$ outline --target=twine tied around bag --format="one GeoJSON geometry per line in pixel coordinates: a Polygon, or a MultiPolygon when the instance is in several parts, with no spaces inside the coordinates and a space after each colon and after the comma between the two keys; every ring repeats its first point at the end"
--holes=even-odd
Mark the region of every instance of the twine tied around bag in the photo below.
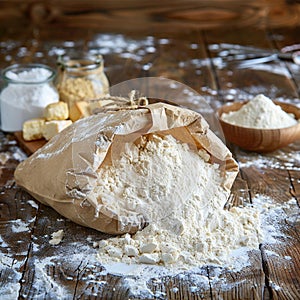
{"type": "Polygon", "coordinates": [[[94,104],[100,103],[101,106],[91,108],[91,113],[94,114],[102,113],[110,111],[127,110],[137,109],[141,107],[143,107],[149,104],[148,98],[144,97],[138,97],[138,93],[136,90],[132,90],[129,94],[128,97],[112,96],[109,95],[89,101],[91,103],[96,103],[94,104]]]}

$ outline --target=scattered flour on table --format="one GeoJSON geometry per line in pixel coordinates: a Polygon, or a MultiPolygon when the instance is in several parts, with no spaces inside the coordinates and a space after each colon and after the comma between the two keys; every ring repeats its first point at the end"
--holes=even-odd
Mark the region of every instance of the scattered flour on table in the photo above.
{"type": "Polygon", "coordinates": [[[6,254],[2,252],[0,252],[0,272],[4,274],[5,274],[5,284],[0,285],[0,290],[1,300],[11,300],[18,299],[20,287],[20,281],[22,277],[22,273],[18,271],[20,270],[22,266],[21,262],[20,262],[13,258],[8,254],[6,254]]]}
{"type": "MultiPolygon", "coordinates": [[[[187,288],[198,297],[205,293],[209,292],[211,288],[226,291],[235,290],[240,283],[238,279],[243,272],[243,268],[251,265],[250,255],[247,248],[242,247],[233,251],[232,256],[234,258],[232,262],[219,266],[209,264],[209,279],[207,269],[201,265],[184,270],[179,270],[169,265],[168,266],[117,262],[112,259],[103,264],[96,255],[97,249],[96,234],[89,238],[70,243],[61,242],[58,248],[54,246],[52,256],[41,257],[41,252],[44,245],[33,243],[31,257],[27,263],[32,270],[32,286],[35,292],[36,299],[48,297],[52,299],[69,299],[73,297],[73,292],[65,288],[60,282],[60,277],[55,273],[48,271],[54,268],[63,272],[69,269],[76,270],[80,276],[81,283],[85,285],[85,297],[107,295],[112,288],[111,283],[111,276],[117,276],[121,278],[118,284],[124,286],[124,290],[128,289],[129,297],[141,299],[164,299],[169,295],[180,296],[176,293],[181,293],[182,287],[187,288]],[[158,285],[159,291],[155,291],[148,286],[149,281],[154,285],[158,285]],[[227,277],[231,274],[238,282],[228,282],[227,277]]],[[[277,244],[280,243],[277,237],[289,238],[283,234],[287,231],[284,226],[285,222],[290,216],[286,210],[296,213],[299,208],[294,198],[280,205],[270,198],[259,194],[254,197],[252,206],[247,207],[260,212],[260,223],[256,225],[262,233],[262,244],[267,246],[266,254],[275,256],[276,262],[282,268],[289,269],[291,261],[295,258],[280,255],[280,257],[276,255],[277,244]]],[[[6,284],[0,287],[1,299],[18,299],[21,287],[23,273],[22,268],[27,260],[26,253],[23,260],[18,253],[10,251],[6,254],[0,252],[0,270],[8,274],[6,284]]],[[[63,279],[72,282],[76,279],[66,272],[63,279]]],[[[1,236],[3,248],[6,243],[5,236],[1,236]]],[[[261,253],[257,247],[254,254],[260,257],[261,253]]],[[[27,298],[26,290],[23,290],[22,298],[27,298]]],[[[242,280],[246,279],[242,275],[242,280]]]]}
{"type": "Polygon", "coordinates": [[[280,106],[275,104],[272,100],[268,98],[261,94],[259,94],[237,111],[233,111],[228,113],[222,113],[221,119],[226,122],[231,124],[236,125],[243,127],[253,128],[268,129],[273,129],[289,127],[297,124],[297,120],[296,120],[294,115],[289,114],[282,110],[280,106]]]}
{"type": "Polygon", "coordinates": [[[261,169],[266,168],[276,169],[300,171],[300,153],[294,151],[291,147],[291,150],[285,149],[285,151],[280,150],[280,149],[276,151],[269,154],[263,154],[265,155],[260,154],[245,152],[241,152],[242,154],[239,160],[239,168],[250,168],[252,167],[261,169]]]}
{"type": "Polygon", "coordinates": [[[106,206],[121,215],[134,220],[137,214],[144,214],[149,217],[149,225],[134,235],[126,234],[122,236],[101,241],[99,245],[99,260],[104,263],[112,261],[131,264],[135,263],[170,266],[180,269],[186,269],[204,264],[224,264],[233,259],[231,255],[234,250],[242,247],[246,249],[257,249],[261,240],[259,211],[254,208],[247,208],[234,207],[229,211],[223,209],[228,197],[228,193],[222,186],[224,178],[221,174],[219,165],[208,162],[209,154],[190,149],[187,144],[181,144],[171,136],[159,137],[154,135],[152,139],[143,142],[143,145],[133,145],[122,153],[120,159],[114,161],[114,165],[102,167],[99,173],[99,183],[95,192],[106,206]]]}
{"type": "MultiPolygon", "coordinates": [[[[190,292],[201,295],[201,291],[209,291],[212,286],[224,290],[233,290],[238,283],[228,283],[224,274],[232,272],[235,277],[243,268],[251,265],[249,250],[253,253],[253,248],[259,256],[258,240],[267,246],[265,253],[278,259],[276,262],[287,268],[293,258],[289,256],[278,257],[273,244],[278,244],[282,238],[286,239],[284,227],[285,221],[294,222],[299,216],[299,208],[294,197],[280,206],[268,197],[257,195],[253,198],[253,204],[244,208],[236,207],[231,212],[223,210],[225,198],[224,191],[215,187],[215,193],[223,195],[220,200],[211,197],[212,201],[203,205],[203,200],[199,199],[202,206],[197,208],[211,213],[214,208],[216,213],[207,215],[207,220],[201,219],[203,215],[199,214],[199,219],[194,218],[195,211],[189,211],[188,204],[193,203],[193,199],[187,199],[181,213],[185,213],[185,220],[175,207],[172,211],[172,216],[178,218],[182,223],[180,236],[169,228],[160,228],[164,225],[164,220],[157,220],[158,224],[131,236],[127,235],[98,242],[90,237],[84,241],[79,241],[66,245],[63,239],[55,251],[54,256],[40,258],[37,252],[42,251],[43,245],[32,244],[32,255],[30,267],[34,270],[33,287],[37,290],[39,298],[50,294],[54,298],[64,299],[72,296],[60,283],[59,278],[48,272],[52,268],[60,268],[62,264],[82,274],[87,271],[88,276],[80,278],[89,286],[94,288],[85,292],[97,296],[109,288],[109,275],[120,276],[122,285],[129,289],[129,295],[138,297],[142,299],[152,299],[173,293],[177,294],[182,286],[189,287],[190,292]],[[148,264],[139,262],[139,257],[145,254],[156,254],[161,258],[165,248],[161,247],[167,240],[171,247],[175,245],[175,252],[168,252],[175,256],[180,264],[161,261],[157,264],[148,264]],[[224,261],[221,252],[225,247],[229,247],[222,242],[232,243],[226,239],[228,234],[236,243],[244,234],[247,238],[247,234],[253,234],[255,243],[244,247],[243,243],[231,245],[227,250],[229,256],[224,261]],[[188,243],[194,246],[201,242],[205,243],[202,248],[197,248],[200,253],[207,248],[213,252],[211,256],[204,251],[199,258],[188,243]],[[150,281],[158,284],[162,282],[166,285],[158,292],[151,290],[147,284],[150,281]],[[129,250],[127,245],[135,247],[138,251],[138,256],[126,256],[125,247],[129,250]],[[108,251],[114,247],[122,253],[121,258],[109,256],[108,251]],[[203,265],[210,265],[210,280],[203,265]],[[214,244],[215,238],[219,239],[219,253],[214,244]],[[172,284],[176,276],[178,280],[178,287],[172,284]],[[140,253],[142,248],[151,252],[140,253]],[[294,212],[294,215],[287,214],[287,210],[294,212]],[[184,257],[182,251],[190,252],[184,257]],[[172,287],[170,292],[168,289],[169,281],[172,287]],[[192,258],[184,262],[185,257],[192,258]],[[154,246],[156,244],[155,250],[150,251],[154,246]],[[235,222],[240,222],[237,228],[235,222]],[[242,233],[237,232],[242,229],[242,233]]],[[[10,251],[6,254],[0,254],[0,269],[4,272],[9,272],[6,285],[0,288],[0,293],[3,299],[17,299],[21,288],[22,268],[25,263],[26,253],[23,260],[17,260],[18,255],[10,251]]],[[[201,163],[201,174],[208,176],[206,172],[210,170],[209,176],[210,180],[219,180],[218,169],[203,159],[201,163]]],[[[12,234],[17,234],[30,227],[19,219],[12,224],[12,234]]],[[[183,145],[177,143],[171,138],[156,141],[163,144],[187,150],[183,145]]],[[[7,242],[4,235],[0,238],[1,247],[7,247],[7,242]]],[[[75,280],[71,276],[65,280],[75,280]]],[[[206,156],[200,153],[201,158],[206,156]]],[[[194,203],[193,210],[197,209],[194,203]]],[[[34,203],[28,203],[34,207],[34,203]]],[[[294,158],[290,156],[289,161],[294,158]]]]}
{"type": "Polygon", "coordinates": [[[29,223],[25,222],[20,219],[15,219],[17,220],[12,221],[11,229],[13,233],[25,232],[30,230],[29,225],[29,223]]]}
{"type": "MultiPolygon", "coordinates": [[[[198,292],[202,290],[207,290],[215,286],[224,290],[233,290],[238,283],[229,283],[223,274],[241,272],[243,268],[251,265],[250,258],[253,254],[261,255],[259,248],[253,249],[250,256],[249,248],[245,247],[240,247],[231,252],[228,262],[221,265],[212,264],[207,262],[194,267],[190,266],[188,270],[177,269],[175,264],[166,266],[143,264],[118,262],[112,257],[104,263],[106,271],[101,272],[104,274],[115,274],[123,277],[130,291],[130,295],[137,296],[143,299],[151,299],[157,295],[147,287],[147,282],[151,280],[176,277],[182,285],[190,287],[190,292],[198,292]],[[210,279],[209,281],[207,275],[202,267],[204,265],[210,265],[210,279]]],[[[288,211],[295,212],[299,210],[296,200],[292,199],[281,205],[274,202],[272,198],[257,194],[253,199],[253,204],[249,205],[245,207],[246,211],[253,210],[259,211],[259,223],[253,225],[262,235],[261,243],[267,247],[264,251],[267,255],[272,255],[277,257],[276,261],[283,268],[288,268],[291,258],[283,257],[273,251],[274,247],[273,244],[279,244],[281,238],[286,238],[285,233],[284,220],[288,220],[290,215],[288,211]]],[[[98,258],[103,264],[103,255],[101,251],[98,254],[98,258]]]]}

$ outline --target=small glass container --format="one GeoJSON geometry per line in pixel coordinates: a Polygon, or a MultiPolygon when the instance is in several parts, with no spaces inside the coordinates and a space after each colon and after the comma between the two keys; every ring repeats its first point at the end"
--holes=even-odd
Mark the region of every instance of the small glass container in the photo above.
{"type": "Polygon", "coordinates": [[[15,64],[3,70],[2,77],[4,85],[0,95],[1,113],[1,130],[8,132],[22,131],[23,123],[29,119],[43,117],[45,107],[49,104],[59,100],[59,96],[54,84],[54,79],[57,72],[48,66],[41,64],[15,64]]]}
{"type": "Polygon", "coordinates": [[[60,100],[66,102],[71,110],[75,102],[96,99],[109,93],[109,83],[104,71],[104,63],[102,55],[87,53],[70,53],[59,57],[57,62],[58,68],[58,76],[56,85],[60,96],[60,100]]]}

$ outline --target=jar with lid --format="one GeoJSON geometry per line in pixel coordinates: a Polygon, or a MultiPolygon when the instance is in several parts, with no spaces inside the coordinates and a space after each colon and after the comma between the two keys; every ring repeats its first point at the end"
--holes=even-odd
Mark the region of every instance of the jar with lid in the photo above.
{"type": "Polygon", "coordinates": [[[25,121],[34,118],[43,117],[45,107],[49,104],[59,100],[59,95],[53,82],[56,74],[55,70],[46,65],[40,64],[15,64],[3,70],[2,74],[2,78],[4,85],[0,94],[1,112],[1,128],[3,131],[10,132],[21,131],[25,121]]]}
{"type": "Polygon", "coordinates": [[[58,70],[58,76],[56,85],[60,96],[60,100],[66,102],[71,110],[75,102],[96,99],[109,93],[109,83],[104,71],[104,63],[102,55],[87,53],[78,53],[70,53],[59,57],[57,62],[58,70]]]}

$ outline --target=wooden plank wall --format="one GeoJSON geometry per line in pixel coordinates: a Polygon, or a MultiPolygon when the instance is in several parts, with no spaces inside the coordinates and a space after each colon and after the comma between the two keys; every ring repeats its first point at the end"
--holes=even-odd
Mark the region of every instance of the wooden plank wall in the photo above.
{"type": "Polygon", "coordinates": [[[211,29],[222,26],[230,27],[253,26],[260,28],[277,28],[285,26],[295,26],[300,24],[300,1],[296,0],[251,0],[247,1],[239,0],[167,0],[163,1],[159,0],[146,1],[136,0],[108,0],[104,1],[88,0],[0,0],[0,25],[13,27],[22,25],[27,26],[33,25],[38,27],[49,26],[56,28],[82,28],[114,32],[162,32],[166,33],[179,30],[184,32],[192,30],[211,29]]]}

